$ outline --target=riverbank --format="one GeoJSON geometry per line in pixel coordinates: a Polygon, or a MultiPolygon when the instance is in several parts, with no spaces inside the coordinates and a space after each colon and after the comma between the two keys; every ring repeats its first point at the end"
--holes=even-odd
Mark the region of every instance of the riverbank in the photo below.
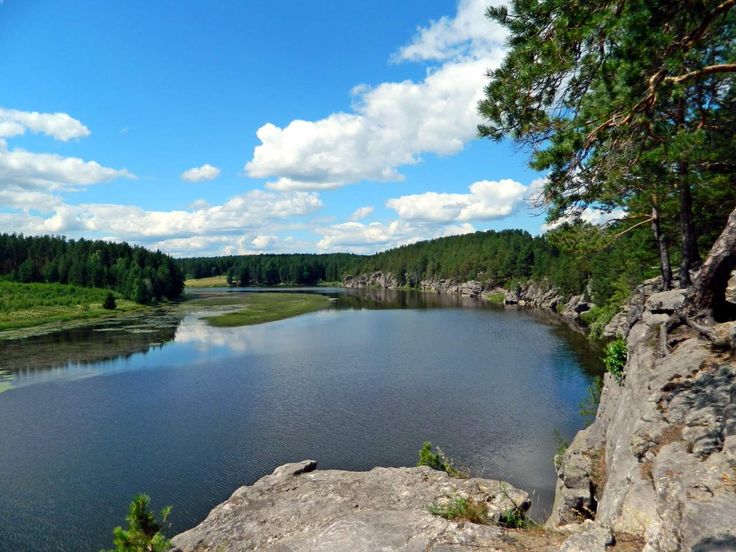
{"type": "Polygon", "coordinates": [[[225,274],[221,275],[204,278],[192,278],[185,280],[185,289],[200,288],[228,287],[227,278],[225,274]]]}
{"type": "Polygon", "coordinates": [[[555,506],[548,522],[550,527],[590,520],[598,527],[640,535],[644,539],[646,552],[678,552],[684,550],[736,550],[736,392],[736,322],[725,322],[708,327],[715,339],[705,336],[684,322],[681,312],[688,297],[683,289],[659,292],[655,282],[647,282],[637,289],[619,320],[619,334],[627,342],[628,358],[621,378],[606,373],[600,404],[594,424],[579,432],[559,461],[555,506]]]}
{"type": "Polygon", "coordinates": [[[202,317],[209,325],[217,327],[231,327],[252,325],[276,321],[304,314],[326,308],[330,305],[330,299],[324,295],[300,293],[277,293],[260,292],[256,293],[213,293],[207,296],[191,296],[184,306],[188,310],[197,310],[205,308],[211,310],[226,310],[222,313],[202,317]]]}
{"type": "Polygon", "coordinates": [[[346,276],[342,285],[347,288],[410,289],[430,293],[476,298],[490,302],[510,306],[535,308],[556,314],[573,328],[584,331],[587,327],[583,316],[596,306],[587,300],[583,294],[566,297],[556,288],[546,282],[531,281],[516,285],[510,290],[491,283],[474,280],[462,281],[451,279],[432,278],[418,282],[412,288],[408,288],[393,274],[376,271],[369,274],[362,274],[355,276],[346,276]]]}
{"type": "Polygon", "coordinates": [[[0,339],[10,339],[42,334],[85,325],[104,319],[123,317],[141,313],[149,307],[122,298],[119,294],[113,293],[116,305],[114,309],[103,308],[103,302],[111,292],[107,289],[91,288],[60,284],[0,282],[0,339]]]}
{"type": "MultiPolygon", "coordinates": [[[[325,296],[317,294],[291,293],[228,293],[221,291],[206,292],[206,285],[196,285],[179,302],[160,305],[142,305],[123,298],[114,292],[116,308],[106,310],[102,305],[110,291],[105,289],[89,288],[59,284],[0,282],[0,340],[19,339],[90,326],[104,321],[132,319],[139,316],[164,311],[169,314],[206,309],[224,312],[202,317],[214,326],[227,327],[257,324],[279,320],[315,311],[329,306],[330,300],[325,296]]],[[[221,277],[215,278],[206,279],[213,287],[221,277]]]]}

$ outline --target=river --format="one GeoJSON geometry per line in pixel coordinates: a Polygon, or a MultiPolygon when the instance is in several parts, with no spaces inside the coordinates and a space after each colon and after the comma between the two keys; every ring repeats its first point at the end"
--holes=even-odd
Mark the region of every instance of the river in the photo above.
{"type": "Polygon", "coordinates": [[[236,328],[212,328],[195,313],[177,315],[170,312],[0,344],[0,373],[10,388],[0,394],[0,550],[95,550],[111,546],[113,525],[123,524],[128,502],[137,491],[149,494],[156,509],[173,504],[169,536],[193,526],[240,485],[250,484],[282,463],[314,458],[321,468],[365,470],[375,466],[414,465],[423,440],[430,440],[474,475],[504,479],[534,494],[534,514],[541,518],[550,508],[556,479],[551,460],[556,447],[555,432],[568,439],[585,424],[577,409],[600,365],[582,337],[538,312],[501,308],[477,300],[417,293],[368,290],[316,289],[335,298],[330,309],[268,324],[236,328]]]}

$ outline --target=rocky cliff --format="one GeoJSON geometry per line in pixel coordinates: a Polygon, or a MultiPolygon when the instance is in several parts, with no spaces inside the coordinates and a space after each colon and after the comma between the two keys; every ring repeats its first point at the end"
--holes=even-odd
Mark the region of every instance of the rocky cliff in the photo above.
{"type": "Polygon", "coordinates": [[[577,435],[560,461],[555,505],[548,523],[550,527],[592,519],[595,526],[643,536],[647,552],[736,550],[736,368],[732,355],[736,345],[736,322],[723,323],[713,328],[719,337],[715,342],[705,339],[687,325],[680,325],[668,332],[667,325],[683,303],[686,293],[681,290],[655,293],[653,281],[639,288],[624,313],[610,327],[626,338],[629,354],[622,382],[607,374],[596,421],[577,435]]]}
{"type": "MultiPolygon", "coordinates": [[[[554,287],[545,282],[529,282],[516,286],[512,291],[490,283],[473,280],[461,281],[454,279],[431,278],[418,282],[415,288],[425,292],[454,295],[459,295],[484,299],[503,297],[503,304],[537,308],[554,311],[566,319],[577,321],[582,313],[590,309],[595,305],[585,300],[584,294],[566,298],[554,287]]],[[[358,288],[369,287],[389,289],[396,289],[402,286],[401,280],[392,274],[378,271],[369,274],[364,274],[356,276],[348,276],[343,280],[343,285],[348,288],[358,288]]]]}

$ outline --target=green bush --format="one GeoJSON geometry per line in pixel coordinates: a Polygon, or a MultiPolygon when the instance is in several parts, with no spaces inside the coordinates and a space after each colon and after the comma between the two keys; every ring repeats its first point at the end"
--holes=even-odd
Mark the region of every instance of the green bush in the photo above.
{"type": "Polygon", "coordinates": [[[603,362],[608,372],[612,374],[618,383],[622,383],[624,376],[624,368],[627,362],[628,352],[627,346],[625,340],[619,338],[609,343],[606,348],[603,362]]]}
{"type": "Polygon", "coordinates": [[[453,466],[452,461],[446,456],[442,450],[438,447],[436,452],[433,451],[431,442],[425,441],[422,447],[419,451],[419,460],[416,466],[427,466],[435,470],[444,471],[453,477],[462,478],[466,478],[467,474],[453,466]]]}
{"type": "Polygon", "coordinates": [[[112,292],[108,292],[108,293],[102,305],[103,308],[109,310],[114,310],[117,306],[115,298],[112,292]]]}
{"type": "Polygon", "coordinates": [[[162,533],[162,529],[171,511],[171,506],[164,507],[160,514],[161,519],[160,523],[149,509],[150,498],[144,494],[137,494],[130,504],[126,520],[128,524],[127,530],[119,526],[113,530],[113,541],[114,549],[106,552],[165,552],[172,547],[171,541],[162,533]]]}
{"type": "Polygon", "coordinates": [[[455,497],[446,504],[440,505],[430,505],[429,512],[433,514],[449,520],[465,520],[479,524],[489,524],[488,509],[486,503],[477,501],[472,498],[468,499],[460,497],[455,497]]]}
{"type": "Polygon", "coordinates": [[[534,526],[534,522],[526,515],[524,511],[517,507],[513,507],[501,514],[499,518],[499,525],[503,527],[515,529],[526,529],[534,526]]]}
{"type": "Polygon", "coordinates": [[[493,303],[501,303],[501,304],[505,302],[505,294],[500,292],[496,292],[498,293],[492,293],[486,296],[485,299],[490,302],[493,303]]]}
{"type": "Polygon", "coordinates": [[[587,387],[587,397],[578,404],[579,414],[584,417],[587,421],[592,422],[595,418],[600,400],[603,384],[603,380],[600,376],[596,376],[591,384],[587,387]]]}
{"type": "Polygon", "coordinates": [[[589,336],[594,339],[600,339],[606,326],[617,313],[620,307],[616,304],[609,304],[602,307],[595,307],[581,314],[581,317],[588,326],[589,332],[589,336]]]}
{"type": "Polygon", "coordinates": [[[555,428],[553,432],[553,436],[555,443],[555,453],[553,458],[555,469],[559,469],[564,455],[566,451],[570,444],[568,440],[563,437],[559,430],[555,428]]]}

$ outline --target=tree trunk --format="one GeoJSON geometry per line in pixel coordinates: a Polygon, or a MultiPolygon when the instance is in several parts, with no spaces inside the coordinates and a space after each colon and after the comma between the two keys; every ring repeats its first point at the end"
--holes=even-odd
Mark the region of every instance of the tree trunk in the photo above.
{"type": "Polygon", "coordinates": [[[719,237],[715,242],[696,279],[695,286],[695,293],[692,299],[690,314],[705,312],[717,320],[724,320],[732,318],[734,313],[729,311],[728,305],[725,300],[725,292],[731,271],[736,267],[736,207],[731,213],[724,229],[719,237]]]}
{"type": "Polygon", "coordinates": [[[692,197],[690,185],[688,181],[688,162],[678,162],[679,189],[680,217],[680,224],[682,243],[682,260],[679,275],[679,282],[680,288],[686,288],[691,286],[690,270],[699,262],[699,253],[694,229],[692,209],[692,197]]]}
{"type": "Polygon", "coordinates": [[[665,238],[661,230],[659,216],[659,211],[656,200],[653,201],[651,226],[654,236],[660,260],[660,267],[662,279],[662,290],[666,291],[672,288],[672,272],[665,238]]]}

